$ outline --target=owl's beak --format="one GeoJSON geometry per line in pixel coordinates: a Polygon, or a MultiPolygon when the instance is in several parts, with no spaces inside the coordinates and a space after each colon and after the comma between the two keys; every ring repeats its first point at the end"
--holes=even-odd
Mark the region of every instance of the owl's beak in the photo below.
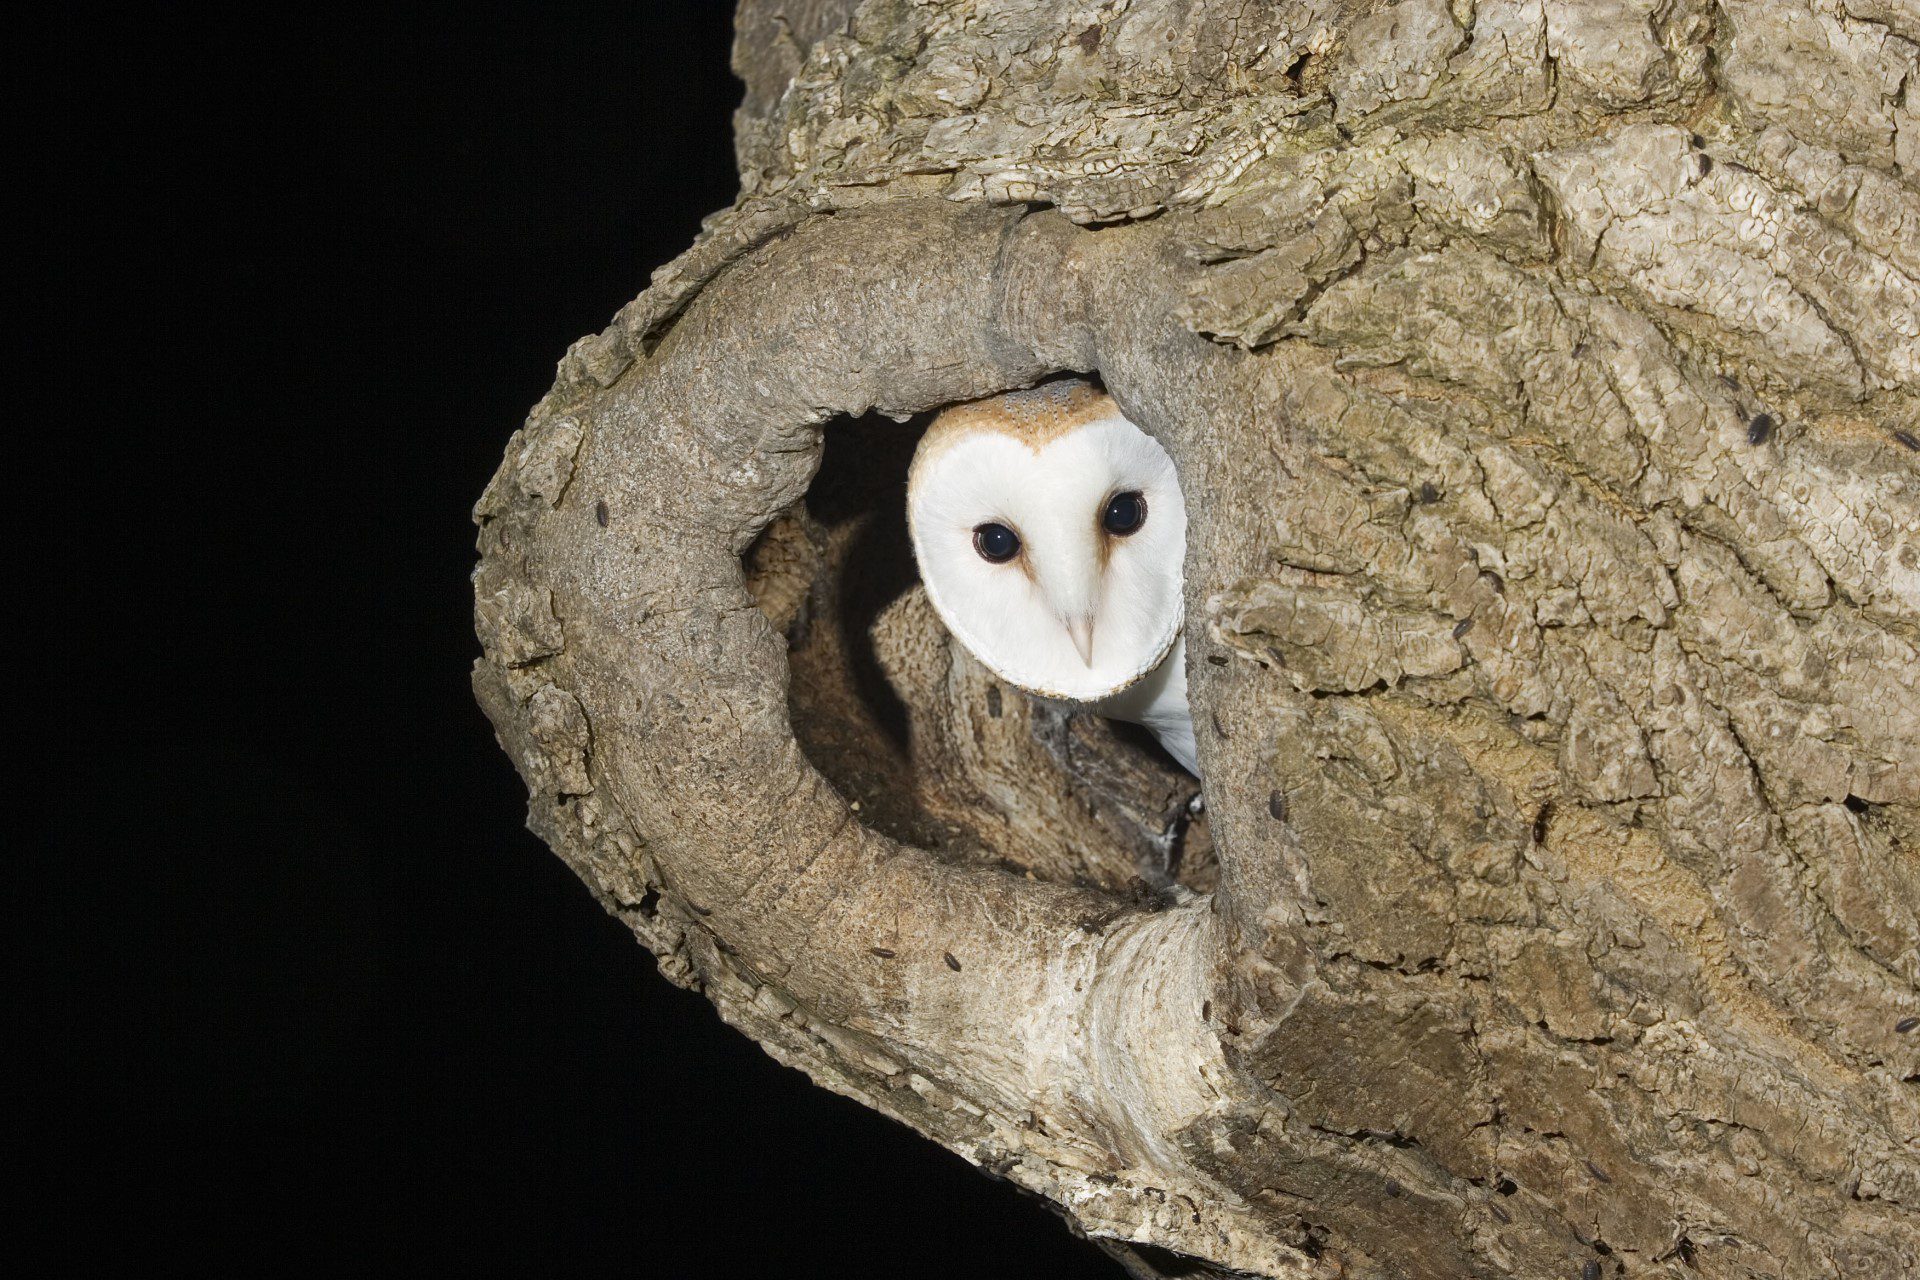
{"type": "Polygon", "coordinates": [[[1071,618],[1066,621],[1066,627],[1080,656],[1087,667],[1091,668],[1093,664],[1092,651],[1094,618],[1089,614],[1071,618]]]}
{"type": "Polygon", "coordinates": [[[1032,532],[1035,579],[1048,609],[1068,633],[1081,660],[1089,670],[1094,666],[1093,651],[1095,620],[1100,607],[1103,586],[1093,525],[1067,527],[1063,517],[1051,527],[1032,532]]]}

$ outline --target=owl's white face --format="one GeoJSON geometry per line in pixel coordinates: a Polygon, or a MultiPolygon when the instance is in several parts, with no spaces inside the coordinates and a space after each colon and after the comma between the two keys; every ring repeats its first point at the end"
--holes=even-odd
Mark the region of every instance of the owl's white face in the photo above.
{"type": "Polygon", "coordinates": [[[991,403],[969,407],[957,430],[934,425],[914,461],[908,497],[910,531],[927,594],[949,631],[996,676],[1034,693],[1076,701],[1097,701],[1137,681],[1165,659],[1181,628],[1185,507],[1171,459],[1159,443],[1124,418],[1102,393],[1079,393],[1072,414],[1035,425],[1032,418],[995,420],[991,403]]]}

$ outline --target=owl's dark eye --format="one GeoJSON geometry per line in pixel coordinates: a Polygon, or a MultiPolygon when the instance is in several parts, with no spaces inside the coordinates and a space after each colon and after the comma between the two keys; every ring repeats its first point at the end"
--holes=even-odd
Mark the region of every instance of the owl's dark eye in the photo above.
{"type": "Polygon", "coordinates": [[[1107,503],[1101,517],[1101,526],[1106,532],[1118,536],[1125,536],[1137,531],[1144,523],[1147,512],[1145,499],[1139,491],[1128,491],[1113,496],[1107,503]]]}
{"type": "Polygon", "coordinates": [[[983,559],[996,564],[1004,563],[1012,559],[1020,550],[1020,539],[1013,530],[1000,523],[985,523],[975,528],[973,541],[976,550],[983,559]]]}

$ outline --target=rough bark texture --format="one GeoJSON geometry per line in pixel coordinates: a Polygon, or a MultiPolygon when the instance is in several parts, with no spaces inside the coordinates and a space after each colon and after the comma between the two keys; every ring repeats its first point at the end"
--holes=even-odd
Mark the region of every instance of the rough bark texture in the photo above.
{"type": "Polygon", "coordinates": [[[1920,128],[1912,101],[1920,12],[1912,0],[1345,0],[1248,5],[1240,0],[743,0],[738,24],[740,198],[603,333],[577,343],[480,504],[477,691],[532,790],[532,823],[662,962],[771,1053],[1047,1199],[1145,1275],[1235,1271],[1270,1277],[1897,1277],[1920,1273],[1920,128]],[[1207,799],[1133,740],[1004,690],[943,638],[901,558],[900,487],[915,414],[1069,370],[1098,371],[1129,415],[1168,444],[1190,497],[1188,648],[1207,799]]]}

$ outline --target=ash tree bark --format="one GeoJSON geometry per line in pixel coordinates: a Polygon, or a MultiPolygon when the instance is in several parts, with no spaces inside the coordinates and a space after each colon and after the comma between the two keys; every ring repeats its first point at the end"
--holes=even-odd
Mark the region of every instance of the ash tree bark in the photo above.
{"type": "Polygon", "coordinates": [[[1288,1277],[1891,1277],[1920,1274],[1920,156],[1913,0],[1314,0],[1252,5],[1235,0],[743,0],[738,17],[740,197],[604,331],[575,345],[479,505],[477,692],[532,790],[531,822],[661,962],[773,1055],[1036,1193],[1140,1272],[1288,1277]],[[902,457],[914,415],[1065,371],[1097,372],[1131,417],[1168,444],[1189,494],[1188,648],[1206,796],[1106,727],[1027,702],[951,648],[908,583],[879,590],[902,457]]]}

